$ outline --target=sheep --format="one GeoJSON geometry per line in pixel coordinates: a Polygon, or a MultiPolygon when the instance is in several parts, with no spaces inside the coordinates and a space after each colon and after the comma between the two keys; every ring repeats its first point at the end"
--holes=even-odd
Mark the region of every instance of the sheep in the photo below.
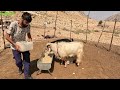
{"type": "Polygon", "coordinates": [[[73,41],[75,42],[63,42],[51,43],[47,43],[46,46],[47,50],[52,51],[54,51],[52,52],[56,55],[55,56],[59,58],[63,61],[65,61],[65,67],[67,67],[68,61],[69,60],[65,60],[69,57],[75,57],[76,55],[76,63],[78,67],[79,65],[81,62],[81,61],[83,54],[83,49],[84,45],[83,42],[77,42],[73,41]]]}

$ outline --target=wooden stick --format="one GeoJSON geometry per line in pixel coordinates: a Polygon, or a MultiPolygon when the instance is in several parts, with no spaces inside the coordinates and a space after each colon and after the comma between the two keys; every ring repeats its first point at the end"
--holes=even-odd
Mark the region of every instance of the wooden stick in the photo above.
{"type": "Polygon", "coordinates": [[[104,25],[102,29],[102,31],[99,38],[97,43],[96,46],[98,46],[98,44],[103,33],[103,29],[104,31],[106,21],[105,20],[104,25]]]}
{"type": "Polygon", "coordinates": [[[112,50],[111,49],[112,41],[113,41],[113,37],[115,30],[117,19],[115,19],[115,21],[113,31],[111,39],[111,41],[108,51],[112,50]]]}
{"type": "Polygon", "coordinates": [[[2,10],[1,12],[1,16],[2,26],[3,36],[4,48],[5,49],[6,49],[5,44],[5,39],[4,34],[3,23],[2,14],[2,10]]]}
{"type": "Polygon", "coordinates": [[[44,38],[45,38],[46,33],[45,35],[46,32],[47,21],[46,23],[47,16],[47,10],[45,16],[44,28],[44,38]]]}
{"type": "Polygon", "coordinates": [[[71,37],[72,25],[72,20],[69,21],[71,21],[71,25],[70,34],[70,39],[71,41],[71,37]]]}
{"type": "Polygon", "coordinates": [[[90,12],[89,10],[87,17],[87,24],[86,35],[86,44],[87,42],[87,37],[88,25],[88,21],[90,13],[90,12]]]}
{"type": "Polygon", "coordinates": [[[55,28],[54,33],[54,38],[55,36],[57,23],[58,14],[58,11],[57,11],[55,23],[55,25],[54,30],[55,28]]]}

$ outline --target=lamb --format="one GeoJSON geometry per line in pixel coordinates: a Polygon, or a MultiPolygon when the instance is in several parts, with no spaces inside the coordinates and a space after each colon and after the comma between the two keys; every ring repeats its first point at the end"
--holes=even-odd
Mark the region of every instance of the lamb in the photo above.
{"type": "Polygon", "coordinates": [[[65,67],[67,67],[67,63],[69,63],[66,61],[69,61],[65,59],[68,57],[76,57],[74,56],[78,57],[76,59],[76,63],[78,67],[81,62],[83,54],[83,49],[84,45],[83,42],[77,42],[73,41],[75,42],[61,42],[51,43],[47,43],[46,46],[49,51],[54,51],[52,52],[56,55],[55,56],[59,58],[63,61],[65,61],[65,67]]]}

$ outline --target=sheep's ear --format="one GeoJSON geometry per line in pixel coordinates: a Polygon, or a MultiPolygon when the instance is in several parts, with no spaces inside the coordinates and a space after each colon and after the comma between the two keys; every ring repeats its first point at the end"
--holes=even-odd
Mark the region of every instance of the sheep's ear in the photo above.
{"type": "Polygon", "coordinates": [[[48,43],[47,42],[46,47],[50,46],[50,43],[48,43]]]}
{"type": "Polygon", "coordinates": [[[58,42],[55,42],[55,44],[58,44],[58,42]]]}

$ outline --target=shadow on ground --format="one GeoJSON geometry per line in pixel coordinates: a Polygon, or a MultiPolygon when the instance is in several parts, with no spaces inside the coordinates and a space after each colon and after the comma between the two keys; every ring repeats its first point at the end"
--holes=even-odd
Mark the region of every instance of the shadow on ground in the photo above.
{"type": "Polygon", "coordinates": [[[36,60],[32,60],[31,63],[30,69],[31,73],[32,74],[40,69],[37,68],[37,63],[38,59],[34,59],[36,60]]]}

